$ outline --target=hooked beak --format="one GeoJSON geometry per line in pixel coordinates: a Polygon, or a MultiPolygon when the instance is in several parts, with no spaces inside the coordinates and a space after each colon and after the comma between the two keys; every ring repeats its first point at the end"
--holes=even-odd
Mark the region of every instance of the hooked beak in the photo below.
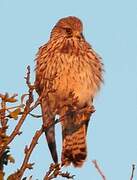
{"type": "Polygon", "coordinates": [[[78,31],[74,31],[73,33],[73,37],[75,37],[79,39],[81,39],[81,33],[78,31]]]}

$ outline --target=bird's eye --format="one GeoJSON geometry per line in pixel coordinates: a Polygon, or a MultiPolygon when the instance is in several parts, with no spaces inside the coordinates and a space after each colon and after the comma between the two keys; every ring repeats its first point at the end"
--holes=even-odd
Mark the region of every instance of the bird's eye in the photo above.
{"type": "Polygon", "coordinates": [[[70,28],[65,28],[66,31],[68,35],[71,35],[72,33],[72,29],[70,28]]]}

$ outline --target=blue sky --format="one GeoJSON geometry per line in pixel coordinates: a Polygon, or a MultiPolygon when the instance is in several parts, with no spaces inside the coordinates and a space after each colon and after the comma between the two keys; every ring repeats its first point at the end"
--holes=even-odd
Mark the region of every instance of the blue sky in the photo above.
{"type": "MultiPolygon", "coordinates": [[[[26,87],[24,79],[27,65],[30,65],[32,70],[32,81],[34,78],[34,72],[35,62],[34,64],[35,55],[39,47],[47,41],[49,37],[52,28],[59,18],[71,15],[77,16],[83,21],[84,27],[84,34],[87,40],[100,55],[103,59],[105,69],[104,78],[105,82],[95,100],[96,113],[93,115],[88,132],[88,157],[86,162],[82,169],[66,168],[75,175],[77,180],[89,179],[89,178],[97,180],[101,179],[91,162],[93,159],[97,159],[100,165],[104,171],[106,176],[110,180],[129,179],[132,163],[137,164],[137,144],[136,140],[137,134],[137,83],[136,79],[137,73],[137,4],[136,0],[106,0],[102,1],[96,0],[86,0],[82,1],[74,0],[65,1],[61,0],[55,1],[51,0],[49,1],[41,0],[37,1],[31,0],[24,0],[20,1],[16,0],[0,0],[0,88],[0,92],[18,93],[20,95],[26,92],[26,87]]],[[[23,157],[23,149],[29,142],[36,129],[40,127],[42,121],[28,117],[22,128],[23,135],[17,138],[11,146],[11,152],[16,158],[16,165],[9,165],[6,169],[7,173],[15,171],[22,161],[23,157]]],[[[33,174],[34,179],[42,179],[51,162],[51,158],[45,141],[45,137],[41,136],[38,144],[31,157],[31,162],[35,162],[34,170],[25,172],[27,176],[33,174]]],[[[60,125],[57,125],[57,142],[59,147],[61,146],[61,134],[60,125]]],[[[14,127],[16,122],[12,121],[11,126],[14,127]]],[[[40,108],[36,111],[40,113],[40,108]]],[[[137,173],[134,175],[137,177],[137,173]]],[[[61,150],[59,149],[59,154],[61,150]]]]}

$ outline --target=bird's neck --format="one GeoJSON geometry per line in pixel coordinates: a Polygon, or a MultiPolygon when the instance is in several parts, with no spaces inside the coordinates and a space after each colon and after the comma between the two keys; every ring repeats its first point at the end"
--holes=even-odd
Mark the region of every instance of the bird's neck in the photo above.
{"type": "Polygon", "coordinates": [[[51,39],[48,44],[48,49],[60,52],[61,53],[68,53],[72,54],[74,53],[78,55],[80,52],[90,49],[90,45],[83,39],[71,38],[57,38],[55,39],[51,39]]]}

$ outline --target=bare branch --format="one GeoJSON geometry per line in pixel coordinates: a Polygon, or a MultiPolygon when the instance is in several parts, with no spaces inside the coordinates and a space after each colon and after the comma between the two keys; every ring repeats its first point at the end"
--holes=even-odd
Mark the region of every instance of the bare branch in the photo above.
{"type": "Polygon", "coordinates": [[[12,179],[21,180],[22,177],[26,169],[33,169],[33,167],[34,163],[29,163],[29,159],[33,150],[37,144],[38,140],[42,134],[43,132],[43,127],[41,127],[41,129],[36,131],[36,132],[33,138],[32,139],[31,143],[30,144],[28,148],[26,145],[24,152],[25,152],[25,156],[23,162],[21,166],[15,173],[11,174],[8,178],[8,180],[14,180],[12,179]]]}
{"type": "Polygon", "coordinates": [[[102,178],[102,180],[106,180],[106,178],[104,174],[100,168],[96,160],[93,160],[92,162],[100,175],[102,178]]]}
{"type": "MultiPolygon", "coordinates": [[[[33,97],[33,93],[34,87],[35,86],[31,85],[30,80],[30,68],[28,65],[27,71],[28,69],[27,76],[24,78],[26,79],[26,83],[29,89],[28,100],[27,99],[26,103],[23,113],[22,111],[22,115],[18,121],[18,122],[15,128],[12,132],[10,136],[7,139],[5,143],[4,141],[4,144],[0,146],[0,157],[1,157],[3,153],[11,142],[12,142],[15,137],[15,136],[20,134],[20,129],[24,121],[29,113],[35,108],[39,105],[39,101],[37,100],[33,106],[30,105],[32,104],[34,100],[33,97]]],[[[2,118],[1,119],[2,127],[6,126],[7,121],[4,119],[6,116],[5,111],[1,113],[2,118]]],[[[3,101],[2,102],[2,109],[6,109],[6,104],[4,103],[4,99],[8,98],[6,93],[6,97],[2,96],[1,97],[3,101]]],[[[12,98],[12,100],[15,96],[15,95],[12,98]]]]}
{"type": "Polygon", "coordinates": [[[43,127],[39,130],[37,130],[28,148],[26,145],[25,152],[25,157],[20,169],[17,171],[17,176],[20,180],[21,179],[26,169],[32,169],[34,164],[35,163],[28,163],[30,156],[34,148],[37,144],[38,140],[42,134],[43,132],[43,127]]]}
{"type": "Polygon", "coordinates": [[[135,166],[135,164],[132,165],[132,170],[130,180],[133,180],[134,176],[135,166]]]}

